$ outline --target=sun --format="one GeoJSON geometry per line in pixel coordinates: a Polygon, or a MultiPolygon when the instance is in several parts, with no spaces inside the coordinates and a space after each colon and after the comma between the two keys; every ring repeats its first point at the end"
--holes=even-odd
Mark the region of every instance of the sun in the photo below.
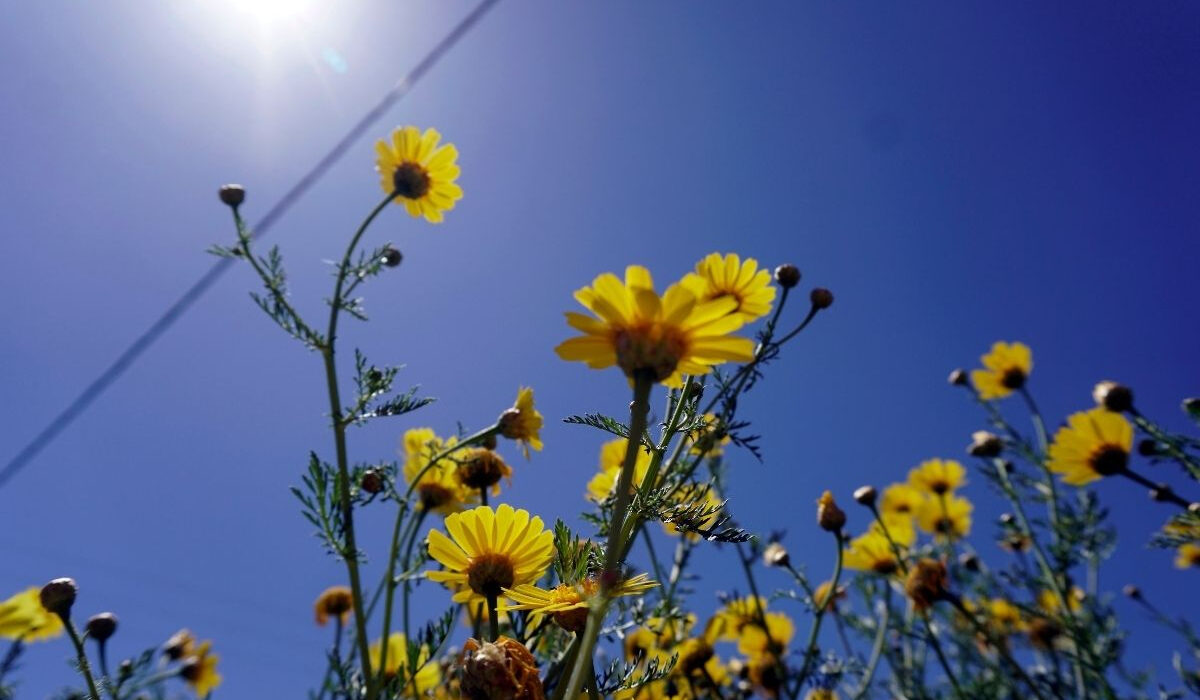
{"type": "Polygon", "coordinates": [[[263,25],[271,25],[290,20],[300,20],[307,19],[310,15],[314,5],[314,0],[227,0],[228,4],[235,10],[250,16],[263,25]]]}

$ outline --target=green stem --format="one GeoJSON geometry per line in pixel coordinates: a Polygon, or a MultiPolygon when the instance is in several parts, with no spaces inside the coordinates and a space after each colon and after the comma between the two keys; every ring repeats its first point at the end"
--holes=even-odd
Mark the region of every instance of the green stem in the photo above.
{"type": "Polygon", "coordinates": [[[1002,640],[995,640],[985,625],[981,622],[971,613],[957,596],[951,596],[947,599],[955,609],[966,618],[979,635],[980,634],[989,645],[996,649],[1001,658],[1009,665],[1011,669],[1022,681],[1028,685],[1034,696],[1040,700],[1044,700],[1033,680],[1029,677],[1021,666],[1013,658],[1002,640]]]}
{"type": "Polygon", "coordinates": [[[929,644],[933,649],[946,676],[951,685],[956,697],[961,698],[966,697],[963,693],[958,683],[946,657],[939,641],[933,631],[929,615],[927,611],[921,611],[920,613],[925,627],[929,644]]]}
{"type": "MultiPolygon", "coordinates": [[[[633,377],[633,400],[630,407],[630,435],[622,468],[617,485],[617,494],[610,521],[605,566],[601,576],[605,588],[619,582],[624,540],[626,515],[632,499],[632,481],[642,437],[646,429],[650,394],[654,381],[653,376],[645,371],[636,371],[633,377]]],[[[606,589],[592,601],[587,623],[577,657],[567,685],[566,697],[572,699],[579,696],[592,665],[592,655],[609,602],[606,589]]]]}
{"type": "Polygon", "coordinates": [[[342,554],[346,564],[352,593],[356,636],[363,676],[366,680],[366,699],[373,700],[378,697],[379,691],[377,680],[371,672],[367,631],[358,558],[359,554],[355,536],[345,421],[343,417],[335,356],[339,315],[342,308],[342,293],[350,261],[356,247],[370,224],[397,195],[391,194],[378,204],[360,225],[347,247],[337,271],[334,293],[329,303],[331,307],[325,341],[320,348],[324,363],[332,424],[334,432],[342,520],[345,542],[342,554]]]}
{"type": "Polygon", "coordinates": [[[1053,473],[1049,470],[1046,460],[1049,442],[1043,419],[1039,410],[1031,394],[1026,387],[1022,387],[1019,392],[1024,399],[1030,412],[1038,440],[1039,450],[1038,459],[1034,460],[1042,469],[1045,479],[1045,484],[1048,491],[1048,513],[1054,542],[1058,539],[1057,525],[1059,520],[1057,490],[1053,473]]]}
{"type": "Polygon", "coordinates": [[[872,648],[871,655],[865,668],[861,682],[853,697],[853,700],[861,700],[869,690],[884,648],[891,611],[891,587],[885,583],[884,587],[886,594],[885,603],[882,616],[878,621],[878,628],[872,648]]]}
{"type": "Polygon", "coordinates": [[[660,590],[662,593],[664,601],[668,600],[666,588],[661,585],[665,580],[661,566],[649,532],[642,528],[641,533],[645,542],[656,580],[660,582],[660,590]]]}
{"type": "MultiPolygon", "coordinates": [[[[797,680],[797,687],[802,686],[808,675],[814,659],[819,655],[818,642],[818,637],[824,615],[830,606],[823,600],[818,602],[818,607],[814,614],[814,618],[804,652],[804,659],[801,670],[797,680]]],[[[843,568],[844,551],[840,531],[833,533],[837,552],[836,559],[829,596],[835,597],[843,568]]]]}
{"type": "Polygon", "coordinates": [[[58,614],[75,648],[79,670],[86,682],[91,697],[95,700],[100,700],[101,696],[97,689],[85,651],[83,643],[68,614],[58,614]]]}
{"type": "Polygon", "coordinates": [[[1118,473],[1129,479],[1147,488],[1156,493],[1162,493],[1161,497],[1156,497],[1156,501],[1160,499],[1174,504],[1186,510],[1190,508],[1190,502],[1181,497],[1168,488],[1164,491],[1160,491],[1159,486],[1153,482],[1127,468],[1118,473]]]}
{"type": "Polygon", "coordinates": [[[489,641],[494,642],[499,638],[499,624],[497,606],[497,594],[487,594],[487,608],[489,620],[489,641]]]}
{"type": "MultiPolygon", "coordinates": [[[[406,542],[402,564],[406,572],[409,568],[412,549],[421,525],[428,512],[419,510],[402,538],[401,525],[406,508],[402,507],[394,524],[386,576],[382,584],[384,588],[384,613],[380,665],[380,682],[383,683],[383,669],[387,668],[389,645],[387,641],[390,637],[393,614],[396,583],[395,578],[395,568],[400,554],[399,550],[401,542],[406,542]]],[[[406,578],[404,582],[403,601],[403,627],[406,640],[410,639],[409,618],[408,612],[411,584],[406,578]]]]}
{"type": "Polygon", "coordinates": [[[1142,415],[1135,409],[1131,409],[1130,414],[1135,424],[1159,444],[1166,448],[1166,455],[1180,463],[1194,479],[1200,480],[1200,465],[1186,453],[1180,445],[1179,440],[1163,431],[1154,423],[1142,415]]]}

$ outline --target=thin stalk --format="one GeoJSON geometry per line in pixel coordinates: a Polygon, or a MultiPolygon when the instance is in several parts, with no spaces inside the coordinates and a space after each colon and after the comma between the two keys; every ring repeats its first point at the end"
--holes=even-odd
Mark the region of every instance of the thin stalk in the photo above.
{"type": "MultiPolygon", "coordinates": [[[[806,680],[813,661],[819,654],[817,643],[822,621],[826,612],[830,606],[824,605],[825,601],[821,601],[819,606],[815,612],[813,621],[805,648],[803,664],[797,682],[798,688],[806,680]]],[[[841,538],[841,531],[833,533],[837,551],[836,560],[830,591],[830,597],[835,596],[843,568],[844,550],[841,538]]]]}
{"type": "Polygon", "coordinates": [[[76,651],[76,656],[80,672],[86,682],[91,697],[95,700],[100,700],[101,696],[97,689],[85,651],[83,642],[72,622],[69,615],[60,613],[59,615],[76,651]]]}
{"type": "Polygon", "coordinates": [[[971,613],[957,596],[949,596],[948,601],[957,611],[965,617],[975,629],[987,642],[991,646],[996,649],[1001,658],[1009,665],[1011,669],[1022,681],[1028,685],[1032,693],[1040,700],[1045,700],[1032,680],[1015,660],[1002,641],[995,640],[986,627],[971,613]]]}
{"type": "Polygon", "coordinates": [[[1047,504],[1052,536],[1056,542],[1058,535],[1057,526],[1059,518],[1058,510],[1057,489],[1053,474],[1049,469],[1046,463],[1046,456],[1049,444],[1044,421],[1031,393],[1023,386],[1019,391],[1028,407],[1037,437],[1039,448],[1038,459],[1034,461],[1042,468],[1045,479],[1045,485],[1048,490],[1048,497],[1047,504]]]}
{"type": "Polygon", "coordinates": [[[1181,464],[1194,479],[1200,480],[1200,465],[1184,451],[1179,444],[1179,440],[1163,431],[1151,421],[1143,416],[1135,409],[1131,408],[1129,412],[1135,424],[1158,443],[1166,448],[1166,454],[1173,459],[1181,464]]]}
{"type": "Polygon", "coordinates": [[[497,606],[497,594],[491,593],[486,596],[487,602],[487,608],[489,620],[489,641],[494,642],[499,638],[499,624],[497,606]]]}
{"type": "MultiPolygon", "coordinates": [[[[384,614],[380,666],[380,675],[387,666],[389,646],[387,642],[390,636],[396,584],[395,577],[395,570],[398,554],[400,525],[402,518],[398,517],[394,526],[385,582],[382,584],[385,588],[384,614]]],[[[406,545],[402,563],[406,572],[411,566],[410,558],[417,534],[427,514],[426,510],[420,509],[417,513],[405,536],[406,545]]],[[[411,582],[405,578],[402,601],[403,617],[403,627],[406,639],[410,639],[409,612],[409,598],[411,591],[411,582]]]]}
{"type": "Polygon", "coordinates": [[[1160,489],[1158,485],[1139,474],[1125,467],[1119,473],[1123,476],[1151,490],[1156,494],[1156,500],[1160,500],[1174,504],[1186,510],[1190,507],[1190,503],[1168,488],[1164,489],[1160,489]]]}
{"type": "Polygon", "coordinates": [[[481,505],[485,506],[489,506],[488,499],[487,487],[482,487],[479,489],[480,493],[481,505]]]}
{"type": "Polygon", "coordinates": [[[878,627],[871,653],[864,671],[862,679],[858,688],[853,696],[853,700],[860,700],[865,697],[870,688],[875,672],[881,658],[885,643],[891,611],[891,587],[885,584],[884,588],[886,593],[885,602],[881,619],[877,621],[878,627]]]}
{"type": "MultiPolygon", "coordinates": [[[[624,542],[625,519],[632,497],[631,487],[636,460],[641,446],[641,438],[646,429],[649,397],[654,381],[653,376],[643,370],[634,374],[633,400],[630,407],[630,437],[617,487],[617,494],[611,517],[602,581],[605,587],[618,583],[624,542]]],[[[592,655],[609,602],[606,589],[592,601],[587,623],[577,657],[567,685],[566,698],[578,698],[592,664],[592,655]]]]}
{"type": "Polygon", "coordinates": [[[563,676],[573,668],[582,640],[581,636],[575,636],[568,648],[559,666],[558,681],[550,700],[563,700],[567,686],[567,679],[563,676]]]}
{"type": "Polygon", "coordinates": [[[934,651],[937,658],[947,678],[951,685],[956,697],[961,698],[966,698],[958,684],[953,671],[950,666],[939,641],[933,630],[930,617],[927,611],[921,611],[920,613],[927,635],[927,640],[934,651]]]}
{"type": "Polygon", "coordinates": [[[660,590],[663,595],[663,600],[667,600],[666,590],[661,585],[665,580],[661,566],[649,532],[642,528],[641,533],[645,542],[655,576],[656,580],[660,582],[660,590]]]}

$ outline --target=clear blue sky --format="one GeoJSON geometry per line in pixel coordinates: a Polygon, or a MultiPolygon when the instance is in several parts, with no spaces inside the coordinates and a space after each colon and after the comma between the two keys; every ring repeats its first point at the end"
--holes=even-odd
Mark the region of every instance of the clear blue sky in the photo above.
{"type": "MultiPolygon", "coordinates": [[[[982,416],[943,380],[999,339],[1026,341],[1036,354],[1032,387],[1051,421],[1088,406],[1092,383],[1110,377],[1132,384],[1143,410],[1183,429],[1177,401],[1200,392],[1195,273],[1200,180],[1200,6],[1190,3],[510,3],[499,6],[380,126],[435,126],[460,147],[465,198],[440,228],[389,211],[372,238],[397,241],[406,262],[365,290],[373,321],[342,336],[379,360],[408,363],[403,375],[441,400],[414,417],[379,423],[352,436],[356,459],[391,457],[405,427],[483,426],[511,401],[518,384],[533,384],[547,422],[545,451],[519,469],[506,499],[548,517],[574,517],[603,436],[556,419],[590,409],[619,414],[629,399],[623,379],[556,360],[571,292],[598,273],[640,261],[666,282],[715,249],[800,265],[808,282],[832,287],[838,298],[743,407],[765,438],[766,464],[735,453],[733,508],[752,529],[789,528],[789,545],[819,572],[831,564],[826,539],[811,526],[813,501],[825,487],[847,501],[854,486],[898,480],[924,457],[959,455],[982,416]]],[[[7,459],[212,262],[203,249],[233,236],[214,190],[225,181],[245,183],[249,217],[257,217],[470,7],[466,2],[314,3],[310,21],[262,24],[227,1],[104,2],[0,4],[3,226],[0,456],[7,459]]],[[[159,643],[182,625],[216,642],[228,698],[296,697],[315,682],[328,632],[311,624],[312,598],[342,577],[340,565],[321,554],[286,487],[297,482],[309,448],[329,453],[319,362],[279,332],[250,304],[251,273],[237,268],[80,421],[0,494],[0,594],[66,574],[80,581],[79,615],[112,609],[123,623],[113,643],[117,656],[159,643]]],[[[380,193],[367,138],[273,230],[291,265],[296,303],[316,312],[328,290],[328,260],[380,193]]],[[[1142,544],[1171,512],[1125,484],[1100,484],[1123,533],[1107,587],[1135,582],[1166,608],[1194,612],[1195,572],[1175,572],[1169,554],[1142,544]]],[[[23,697],[41,697],[72,678],[64,640],[28,652],[23,697]]],[[[1130,661],[1167,667],[1172,642],[1119,600],[1132,631],[1130,661]]],[[[995,500],[977,475],[965,492],[979,504],[974,540],[990,557],[995,500]]],[[[724,576],[732,554],[713,551],[700,558],[716,589],[742,586],[724,576]]],[[[364,518],[368,549],[378,562],[387,516],[377,508],[364,518]]],[[[422,586],[420,604],[441,607],[445,592],[422,586]]],[[[702,615],[713,606],[706,590],[695,603],[702,615]]]]}

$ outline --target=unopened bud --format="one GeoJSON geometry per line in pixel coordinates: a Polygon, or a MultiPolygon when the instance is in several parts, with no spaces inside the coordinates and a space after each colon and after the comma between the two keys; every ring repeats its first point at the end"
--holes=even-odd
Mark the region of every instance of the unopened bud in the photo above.
{"type": "Polygon", "coordinates": [[[195,646],[195,638],[188,629],[182,629],[170,637],[164,645],[163,652],[166,657],[171,660],[177,660],[187,655],[191,654],[195,646]]]}
{"type": "Polygon", "coordinates": [[[1184,411],[1193,419],[1200,420],[1200,398],[1193,397],[1185,399],[1181,404],[1184,411]]]}
{"type": "Polygon", "coordinates": [[[105,612],[93,616],[87,621],[85,629],[88,636],[102,643],[111,637],[116,631],[118,622],[117,618],[113,613],[105,612]]]}
{"type": "Polygon", "coordinates": [[[865,485],[853,491],[853,498],[858,503],[869,508],[875,505],[877,497],[877,491],[873,486],[865,485]]]}
{"type": "Polygon", "coordinates": [[[245,190],[241,185],[235,184],[223,185],[219,190],[219,199],[225,204],[235,209],[242,204],[245,198],[245,190]]]}
{"type": "Polygon", "coordinates": [[[988,431],[977,431],[972,434],[972,441],[967,450],[968,454],[978,457],[990,458],[1000,455],[1003,450],[1004,444],[1000,437],[988,431]]]}
{"type": "Polygon", "coordinates": [[[999,518],[1001,523],[1006,526],[1011,526],[1015,524],[1015,516],[1010,513],[1003,513],[999,518]]]}
{"type": "Polygon", "coordinates": [[[826,490],[818,500],[817,519],[819,526],[829,532],[840,533],[846,522],[846,515],[837,505],[830,491],[826,490]]]}
{"type": "Polygon", "coordinates": [[[810,294],[810,301],[814,309],[820,310],[825,309],[831,306],[834,300],[834,296],[832,292],[825,288],[814,288],[810,294]]]}
{"type": "Polygon", "coordinates": [[[119,664],[118,671],[118,684],[132,677],[134,670],[134,663],[129,659],[125,659],[119,664]]]}
{"type": "Polygon", "coordinates": [[[796,286],[801,280],[801,272],[795,265],[789,264],[783,264],[774,269],[774,279],[780,286],[786,289],[790,289],[796,286]]]}
{"type": "Polygon", "coordinates": [[[771,567],[786,567],[790,565],[790,559],[788,551],[778,542],[773,542],[765,548],[763,555],[763,560],[765,565],[771,567]]]}
{"type": "Polygon", "coordinates": [[[1154,486],[1149,492],[1149,495],[1152,500],[1159,502],[1164,502],[1172,499],[1174,494],[1170,486],[1166,484],[1160,483],[1154,486]]]}
{"type": "Polygon", "coordinates": [[[1155,440],[1150,438],[1146,438],[1139,441],[1137,448],[1139,455],[1147,457],[1151,457],[1158,456],[1160,453],[1159,443],[1155,440]]]}
{"type": "Polygon", "coordinates": [[[396,267],[400,265],[403,258],[402,254],[399,250],[392,247],[387,247],[384,250],[380,258],[380,262],[387,267],[396,267]]]}
{"type": "Polygon", "coordinates": [[[385,480],[382,474],[379,470],[373,468],[365,471],[362,476],[360,482],[360,486],[363,491],[372,495],[377,494],[383,491],[385,487],[385,480]]]}
{"type": "Polygon", "coordinates": [[[956,369],[951,372],[948,377],[948,383],[955,386],[966,386],[969,382],[968,376],[966,371],[960,368],[961,369],[956,369]]]}
{"type": "Polygon", "coordinates": [[[980,571],[981,565],[979,557],[973,553],[964,553],[958,557],[959,565],[967,571],[976,572],[980,571]]]}
{"type": "Polygon", "coordinates": [[[1093,391],[1093,398],[1098,406],[1101,406],[1110,411],[1119,413],[1129,411],[1133,406],[1133,393],[1128,387],[1113,381],[1105,380],[1096,384],[1093,391]]]}
{"type": "Polygon", "coordinates": [[[74,580],[70,578],[59,578],[48,583],[40,590],[40,601],[45,609],[64,618],[69,617],[70,611],[78,592],[78,588],[74,580]]]}
{"type": "Polygon", "coordinates": [[[1189,513],[1196,515],[1200,515],[1200,502],[1193,502],[1189,504],[1188,509],[1189,513]]]}
{"type": "Polygon", "coordinates": [[[1122,588],[1122,593],[1127,597],[1131,599],[1137,600],[1141,598],[1141,591],[1136,585],[1128,584],[1122,588]]]}

